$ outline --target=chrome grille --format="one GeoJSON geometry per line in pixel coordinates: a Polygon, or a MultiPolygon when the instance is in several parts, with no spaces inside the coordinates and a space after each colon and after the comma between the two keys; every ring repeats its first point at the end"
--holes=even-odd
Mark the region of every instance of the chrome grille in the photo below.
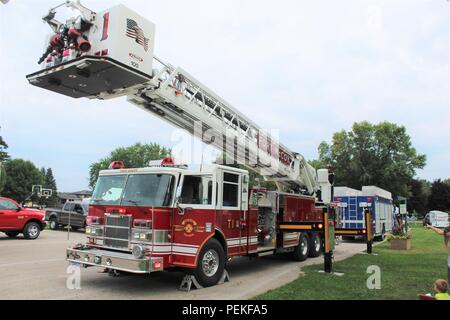
{"type": "Polygon", "coordinates": [[[104,244],[108,247],[124,249],[128,249],[130,236],[131,224],[131,216],[117,215],[107,215],[105,218],[105,225],[104,244]]]}

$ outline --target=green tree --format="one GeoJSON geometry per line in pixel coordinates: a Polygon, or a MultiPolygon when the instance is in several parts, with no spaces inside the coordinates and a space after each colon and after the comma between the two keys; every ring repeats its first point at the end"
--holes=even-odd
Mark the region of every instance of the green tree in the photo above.
{"type": "Polygon", "coordinates": [[[0,135],[0,194],[3,190],[6,182],[6,171],[3,162],[9,159],[9,155],[7,154],[6,149],[9,147],[0,135]]]}
{"type": "Polygon", "coordinates": [[[4,165],[0,161],[0,195],[4,189],[6,182],[6,170],[4,165]]]}
{"type": "Polygon", "coordinates": [[[9,156],[6,150],[9,147],[3,139],[1,135],[0,137],[0,162],[2,162],[9,159],[9,156]]]}
{"type": "Polygon", "coordinates": [[[428,206],[429,210],[433,210],[448,211],[450,210],[450,184],[447,183],[439,179],[433,182],[431,189],[431,193],[428,199],[428,206]]]}
{"type": "Polygon", "coordinates": [[[47,207],[52,207],[57,205],[59,201],[57,194],[57,186],[56,181],[54,177],[53,172],[51,168],[46,169],[42,167],[41,172],[41,173],[44,177],[44,181],[43,188],[52,190],[52,196],[47,199],[46,198],[42,198],[38,201],[41,205],[45,205],[47,207]]]}
{"type": "Polygon", "coordinates": [[[24,201],[31,193],[33,185],[43,185],[45,179],[41,172],[32,162],[19,159],[13,159],[5,162],[5,168],[7,172],[6,182],[4,189],[2,193],[5,197],[11,198],[19,202],[24,201]]]}
{"type": "Polygon", "coordinates": [[[94,188],[100,171],[108,168],[113,161],[123,161],[127,168],[137,168],[146,167],[151,160],[158,160],[171,155],[171,150],[154,143],[150,144],[143,144],[139,143],[132,146],[119,148],[111,152],[110,155],[92,164],[90,168],[89,187],[94,188]]]}
{"type": "Polygon", "coordinates": [[[258,187],[265,188],[271,191],[277,190],[277,187],[275,183],[270,181],[265,181],[263,177],[257,173],[252,170],[248,170],[245,166],[241,166],[242,169],[250,171],[249,172],[249,189],[251,189],[254,187],[258,187]]]}
{"type": "Polygon", "coordinates": [[[430,192],[431,187],[429,182],[425,180],[420,180],[412,179],[409,185],[411,196],[408,200],[407,204],[408,206],[408,212],[414,213],[412,212],[418,213],[420,217],[423,217],[427,211],[428,199],[430,192]]]}
{"type": "Polygon", "coordinates": [[[334,170],[336,174],[336,185],[359,189],[364,185],[376,185],[392,192],[393,196],[409,196],[408,185],[415,175],[416,170],[424,167],[426,163],[426,156],[417,153],[416,149],[412,146],[410,137],[407,133],[405,127],[388,122],[384,122],[374,125],[367,122],[353,124],[352,132],[341,131],[334,134],[331,146],[323,141],[319,147],[319,163],[334,170]]]}

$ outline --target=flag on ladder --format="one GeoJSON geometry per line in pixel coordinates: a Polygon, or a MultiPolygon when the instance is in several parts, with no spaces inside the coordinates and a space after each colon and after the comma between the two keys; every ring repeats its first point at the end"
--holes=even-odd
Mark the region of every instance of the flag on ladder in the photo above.
{"type": "Polygon", "coordinates": [[[145,51],[148,51],[149,41],[149,39],[145,37],[144,31],[138,26],[137,22],[131,19],[127,19],[127,31],[126,35],[131,38],[135,39],[136,42],[144,47],[145,51]]]}

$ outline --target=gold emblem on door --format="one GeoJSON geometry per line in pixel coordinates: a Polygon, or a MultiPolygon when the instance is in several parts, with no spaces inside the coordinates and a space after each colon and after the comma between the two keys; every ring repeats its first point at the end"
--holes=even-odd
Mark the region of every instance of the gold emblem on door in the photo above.
{"type": "Polygon", "coordinates": [[[203,232],[205,231],[205,227],[200,227],[196,221],[192,219],[186,219],[182,221],[181,225],[175,225],[173,229],[177,232],[184,232],[185,237],[192,237],[198,232],[203,232]]]}

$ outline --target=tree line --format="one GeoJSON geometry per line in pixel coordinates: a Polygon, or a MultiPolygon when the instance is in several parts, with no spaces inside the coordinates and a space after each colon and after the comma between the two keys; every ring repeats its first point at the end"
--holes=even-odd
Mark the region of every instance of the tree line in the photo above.
{"type": "Polygon", "coordinates": [[[59,201],[57,195],[57,185],[51,168],[38,168],[30,161],[19,159],[12,159],[7,152],[8,145],[0,135],[0,193],[2,197],[10,198],[20,203],[26,200],[30,200],[34,203],[43,206],[52,206],[57,205],[59,201]],[[44,189],[52,189],[52,196],[47,199],[34,196],[28,199],[32,192],[32,187],[35,185],[42,185],[44,189]]]}
{"type": "Polygon", "coordinates": [[[426,164],[426,155],[419,154],[413,146],[405,127],[388,122],[373,124],[365,121],[354,124],[351,131],[343,130],[334,134],[331,143],[323,142],[318,147],[319,159],[310,162],[316,168],[329,168],[336,173],[336,186],[345,186],[360,190],[362,186],[374,185],[391,192],[395,201],[399,197],[404,197],[408,199],[408,211],[417,213],[422,217],[428,210],[435,210],[450,211],[450,179],[445,181],[439,180],[432,182],[416,179],[416,171],[424,168],[426,164]]]}

